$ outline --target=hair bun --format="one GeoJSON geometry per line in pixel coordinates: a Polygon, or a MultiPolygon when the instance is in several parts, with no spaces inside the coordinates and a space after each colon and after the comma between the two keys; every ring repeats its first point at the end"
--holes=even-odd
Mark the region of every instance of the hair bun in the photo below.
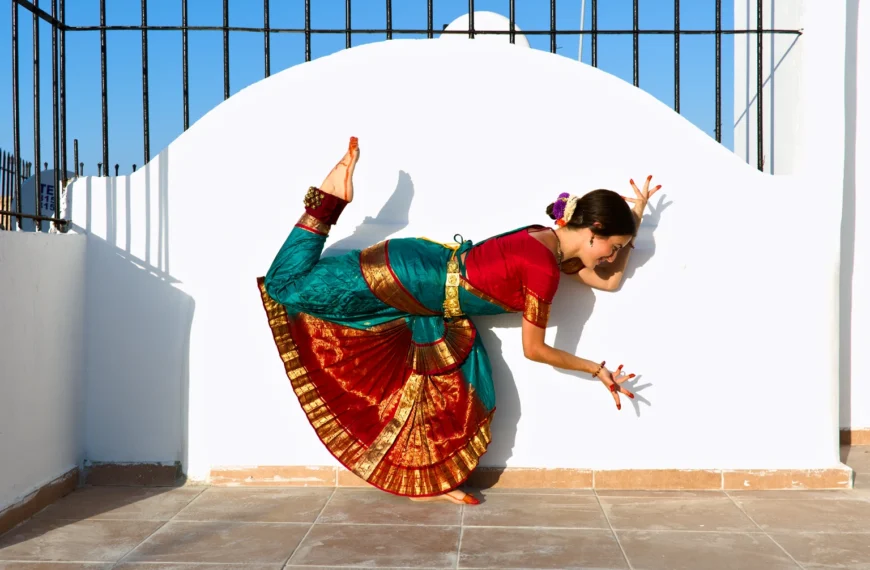
{"type": "Polygon", "coordinates": [[[554,211],[555,203],[551,203],[551,204],[547,206],[546,211],[547,215],[552,219],[555,220],[557,219],[554,213],[554,211]]]}

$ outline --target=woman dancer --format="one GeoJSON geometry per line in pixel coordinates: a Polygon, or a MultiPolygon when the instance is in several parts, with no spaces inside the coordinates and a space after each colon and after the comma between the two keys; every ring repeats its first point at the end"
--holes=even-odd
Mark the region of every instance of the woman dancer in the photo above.
{"type": "Polygon", "coordinates": [[[309,189],[304,199],[305,211],[279,251],[265,278],[257,280],[273,336],[294,390],[318,437],[342,465],[376,488],[417,500],[446,500],[460,504],[478,504],[478,499],[457,489],[469,477],[491,440],[490,425],[496,405],[489,360],[470,316],[522,312],[522,342],[526,358],[560,368],[585,372],[602,381],[620,410],[620,395],[635,397],[620,384],[633,377],[618,368],[612,372],[601,362],[588,360],[549,346],[544,339],[550,308],[562,271],[594,288],[614,291],[621,281],[631,245],[649,197],[661,187],[649,188],[651,176],[641,190],[632,182],[636,198],[624,198],[609,190],[596,190],[579,197],[563,193],[546,210],[559,229],[531,225],[473,244],[444,245],[420,238],[393,239],[340,256],[320,258],[330,229],[353,198],[353,173],[360,155],[357,138],[351,138],[347,153],[318,187],[309,189]]]}

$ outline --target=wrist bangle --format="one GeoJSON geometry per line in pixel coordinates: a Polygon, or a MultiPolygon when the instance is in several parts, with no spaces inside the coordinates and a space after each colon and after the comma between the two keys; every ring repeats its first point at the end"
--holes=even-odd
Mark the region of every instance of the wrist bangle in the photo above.
{"type": "Polygon", "coordinates": [[[604,368],[605,362],[602,362],[598,369],[592,375],[593,378],[596,378],[603,368],[604,368]]]}

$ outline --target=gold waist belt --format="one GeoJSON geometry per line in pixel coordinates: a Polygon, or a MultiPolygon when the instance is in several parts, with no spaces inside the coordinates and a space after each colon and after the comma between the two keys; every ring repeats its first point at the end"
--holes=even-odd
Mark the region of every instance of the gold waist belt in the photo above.
{"type": "Polygon", "coordinates": [[[459,300],[460,270],[459,262],[456,258],[456,249],[447,264],[447,270],[445,288],[445,299],[443,305],[445,318],[449,318],[461,316],[464,314],[461,308],[459,300]]]}

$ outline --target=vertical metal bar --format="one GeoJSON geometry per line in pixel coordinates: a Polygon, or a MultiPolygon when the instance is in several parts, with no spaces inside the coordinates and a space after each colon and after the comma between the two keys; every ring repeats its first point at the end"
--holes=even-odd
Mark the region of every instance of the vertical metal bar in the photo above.
{"type": "Polygon", "coordinates": [[[550,51],[555,54],[557,51],[556,22],[556,0],[551,0],[550,7],[550,51]]]}
{"type": "Polygon", "coordinates": [[[474,0],[469,0],[469,6],[468,11],[469,21],[468,19],[469,27],[469,38],[472,39],[475,37],[474,12],[474,0]]]}
{"type": "Polygon", "coordinates": [[[109,153],[108,146],[108,105],[107,82],[107,57],[106,34],[106,0],[100,0],[100,22],[101,28],[100,32],[101,54],[101,76],[102,98],[102,144],[103,148],[102,157],[104,164],[108,164],[109,153]]]}
{"type": "Polygon", "coordinates": [[[633,0],[633,82],[635,86],[639,86],[639,0],[633,0]]]}
{"type": "Polygon", "coordinates": [[[304,7],[305,12],[304,17],[305,48],[305,61],[307,62],[311,61],[311,38],[310,15],[310,0],[305,0],[304,7]]]}
{"type": "Polygon", "coordinates": [[[680,0],[674,0],[674,90],[674,106],[676,113],[680,112],[680,28],[680,0]]]}
{"type": "MultiPolygon", "coordinates": [[[[16,213],[21,213],[21,195],[20,148],[20,111],[19,88],[19,57],[18,34],[19,25],[18,18],[18,6],[16,1],[10,2],[12,9],[11,23],[12,41],[12,79],[13,101],[13,176],[15,209],[16,213]]],[[[17,216],[17,228],[20,229],[22,224],[22,218],[17,216]]]]}
{"type": "MultiPolygon", "coordinates": [[[[36,174],[34,190],[35,216],[41,216],[41,172],[40,168],[41,158],[41,146],[40,133],[41,129],[40,112],[40,78],[39,19],[35,13],[32,17],[33,29],[33,107],[34,127],[34,151],[36,167],[36,174]]],[[[34,219],[34,231],[41,231],[41,223],[34,219]]],[[[39,4],[38,0],[34,0],[34,6],[38,8],[39,4]]]]}
{"type": "Polygon", "coordinates": [[[182,45],[183,67],[183,115],[184,131],[188,130],[189,126],[189,102],[188,79],[188,72],[189,68],[188,61],[188,35],[187,12],[187,0],[182,0],[182,45]]]}
{"type": "Polygon", "coordinates": [[[148,59],[148,33],[146,29],[147,25],[147,0],[141,0],[142,40],[142,80],[143,126],[144,156],[143,163],[147,163],[150,159],[150,130],[149,107],[149,82],[148,59]]]}
{"type": "Polygon", "coordinates": [[[271,75],[270,54],[270,13],[269,0],[264,0],[264,77],[268,77],[271,75]]]}
{"type": "MultiPolygon", "coordinates": [[[[67,164],[67,140],[66,136],[67,132],[66,109],[66,76],[65,53],[65,29],[61,28],[60,33],[59,58],[60,60],[60,75],[59,79],[60,89],[60,114],[61,140],[60,140],[63,187],[65,187],[68,179],[67,176],[68,169],[67,164]]],[[[59,0],[59,5],[60,21],[63,26],[65,23],[65,4],[64,0],[59,0]]]]}
{"type": "Polygon", "coordinates": [[[352,48],[352,35],[351,31],[352,27],[351,6],[351,0],[346,0],[346,49],[352,48]]]}
{"type": "Polygon", "coordinates": [[[598,59],[597,55],[598,49],[598,23],[597,0],[591,0],[591,30],[592,34],[591,41],[591,64],[594,68],[598,66],[598,59]]]}
{"type": "Polygon", "coordinates": [[[119,175],[119,164],[115,164],[115,177],[118,177],[119,175]]]}
{"type": "MultiPolygon", "coordinates": [[[[54,198],[54,207],[52,217],[57,219],[60,217],[59,192],[60,185],[59,150],[59,119],[58,114],[59,110],[58,61],[57,57],[58,53],[58,30],[56,25],[52,22],[52,100],[53,146],[53,176],[54,198]]],[[[57,0],[52,0],[51,13],[53,18],[57,19],[57,0]]]]}
{"type": "MultiPolygon", "coordinates": [[[[9,204],[7,198],[7,184],[6,153],[0,148],[0,210],[9,210],[9,204]]],[[[0,230],[4,230],[8,229],[8,216],[3,213],[0,217],[0,230]]]]}
{"type": "Polygon", "coordinates": [[[83,170],[80,170],[79,159],[78,139],[74,139],[73,144],[74,159],[75,173],[76,177],[83,175],[83,170]]]}
{"type": "Polygon", "coordinates": [[[515,0],[510,0],[509,5],[509,18],[510,40],[510,44],[515,44],[516,36],[516,13],[515,0]]]}
{"type": "MultiPolygon", "coordinates": [[[[433,0],[427,0],[427,35],[429,39],[434,38],[434,31],[433,0]]],[[[513,2],[513,0],[510,1],[513,2]]]]}
{"type": "Polygon", "coordinates": [[[721,110],[722,106],[721,83],[721,69],[722,71],[721,58],[722,50],[721,45],[722,41],[721,24],[722,0],[716,0],[716,9],[715,26],[716,32],[715,39],[716,43],[715,52],[715,99],[715,135],[717,142],[721,143],[722,137],[721,131],[722,125],[722,119],[721,110]]]}
{"type": "Polygon", "coordinates": [[[764,159],[763,136],[764,129],[763,118],[763,16],[763,4],[764,0],[756,0],[757,4],[757,28],[756,32],[757,38],[757,162],[757,166],[760,171],[764,171],[764,159]]]}
{"type": "Polygon", "coordinates": [[[229,0],[223,0],[223,54],[224,76],[224,100],[228,99],[230,95],[229,55],[229,0]]]}
{"type": "Polygon", "coordinates": [[[389,40],[393,39],[392,36],[392,0],[386,0],[386,39],[389,40]]]}

